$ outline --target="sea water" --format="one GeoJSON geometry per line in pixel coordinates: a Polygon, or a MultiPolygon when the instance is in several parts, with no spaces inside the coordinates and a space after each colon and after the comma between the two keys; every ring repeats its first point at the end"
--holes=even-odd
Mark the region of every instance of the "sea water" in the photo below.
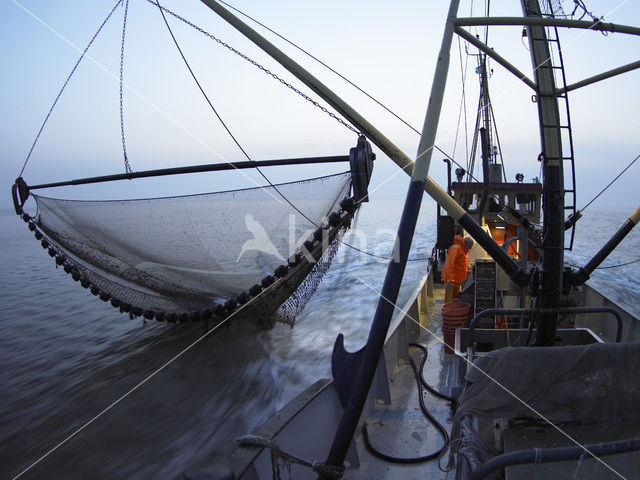
{"type": "MultiPolygon", "coordinates": [[[[27,469],[22,478],[175,478],[192,465],[225,460],[239,435],[251,432],[296,395],[320,378],[330,378],[330,355],[337,333],[344,333],[347,349],[354,350],[364,345],[386,269],[386,262],[343,245],[319,288],[293,327],[280,324],[268,332],[230,321],[224,328],[207,333],[200,324],[168,324],[129,318],[82,289],[61,270],[33,238],[23,222],[10,211],[0,212],[0,326],[0,472],[11,479],[27,469]]],[[[389,256],[402,205],[398,202],[373,202],[362,209],[353,233],[344,241],[378,256],[389,256]]],[[[567,254],[567,262],[582,266],[632,212],[625,209],[591,209],[579,223],[574,251],[567,254]]],[[[639,262],[595,272],[590,283],[634,314],[640,315],[639,262]]],[[[426,261],[435,239],[434,207],[423,207],[398,304],[405,302],[426,270],[426,261]]],[[[640,231],[633,231],[602,266],[632,262],[640,257],[640,231]]]]}

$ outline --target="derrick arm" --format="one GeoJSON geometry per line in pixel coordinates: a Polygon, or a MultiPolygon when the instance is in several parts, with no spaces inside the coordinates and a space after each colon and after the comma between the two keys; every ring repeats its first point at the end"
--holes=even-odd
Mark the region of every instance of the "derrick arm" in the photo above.
{"type": "MultiPolygon", "coordinates": [[[[286,69],[321,97],[364,134],[408,175],[413,175],[414,163],[411,159],[354,109],[305,69],[214,0],[200,0],[206,5],[282,65],[286,69]]],[[[495,259],[497,264],[512,278],[519,284],[524,285],[528,284],[528,277],[521,269],[454,199],[428,176],[429,161],[424,163],[424,171],[418,175],[426,179],[424,189],[430,197],[445,209],[450,216],[464,228],[485,251],[495,259]]],[[[430,156],[433,145],[433,141],[429,144],[423,136],[419,150],[430,156]]],[[[434,122],[437,128],[438,117],[432,115],[425,119],[425,131],[427,122],[434,122]]],[[[455,17],[451,21],[451,35],[455,17]]],[[[432,98],[437,97],[436,92],[432,92],[432,98]]],[[[439,88],[444,91],[444,83],[439,88]]],[[[448,64],[441,69],[446,70],[448,64]]]]}

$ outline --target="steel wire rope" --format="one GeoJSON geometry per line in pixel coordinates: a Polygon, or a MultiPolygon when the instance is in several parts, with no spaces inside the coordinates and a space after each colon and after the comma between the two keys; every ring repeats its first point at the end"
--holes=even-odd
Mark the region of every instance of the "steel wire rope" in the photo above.
{"type": "MultiPolygon", "coordinates": [[[[298,45],[264,24],[245,13],[222,0],[217,0],[220,2],[259,25],[291,45],[323,66],[351,85],[373,101],[417,134],[420,136],[421,132],[385,105],[370,94],[343,75],[298,45]]],[[[451,155],[448,154],[435,144],[433,147],[450,160],[454,162],[457,166],[462,167],[459,163],[454,160],[451,155]]],[[[154,0],[146,0],[151,2],[154,0]]]]}
{"type": "MultiPolygon", "coordinates": [[[[640,258],[637,258],[637,259],[629,261],[624,263],[607,266],[602,266],[596,267],[596,270],[606,269],[617,268],[624,266],[630,265],[635,263],[640,262],[640,258]]],[[[568,265],[575,268],[581,268],[580,266],[570,263],[567,262],[567,266],[568,265]]]]}
{"type": "MultiPolygon", "coordinates": [[[[297,93],[329,115],[347,128],[359,134],[362,134],[326,109],[297,89],[264,67],[208,32],[174,12],[161,5],[155,0],[147,0],[147,2],[159,7],[161,11],[165,12],[220,44],[280,82],[297,93]]],[[[281,38],[325,67],[353,86],[386,110],[417,134],[420,135],[419,131],[376,99],[335,70],[317,58],[275,31],[257,20],[223,1],[219,1],[281,38]]],[[[377,258],[388,260],[393,258],[374,254],[360,249],[342,241],[340,242],[359,252],[377,258]]],[[[434,143],[433,147],[460,168],[464,168],[461,164],[434,143]]],[[[480,181],[469,170],[467,165],[467,174],[469,178],[477,182],[480,181]]],[[[416,261],[425,260],[431,257],[420,257],[422,258],[410,259],[408,261],[416,261]]],[[[291,206],[313,224],[318,227],[315,223],[308,219],[303,213],[298,211],[294,205],[291,206]]],[[[497,202],[503,206],[505,206],[502,201],[497,202]]]]}
{"type": "Polygon", "coordinates": [[[124,11],[121,44],[120,61],[119,84],[119,99],[120,115],[121,133],[123,153],[125,169],[126,173],[130,173],[132,172],[127,154],[125,138],[124,119],[123,89],[124,65],[125,34],[126,30],[129,0],[126,0],[124,11]]]}
{"type": "MultiPolygon", "coordinates": [[[[220,2],[264,28],[314,60],[329,70],[361,92],[416,133],[420,135],[420,131],[418,130],[366,91],[325,63],[301,47],[261,22],[222,0],[217,0],[220,2]]],[[[435,144],[432,146],[460,168],[464,168],[461,164],[454,160],[453,155],[448,154],[435,144]]],[[[466,168],[468,178],[478,182],[479,180],[475,177],[471,171],[472,167],[468,164],[466,168]]],[[[468,142],[467,124],[465,123],[465,142],[468,142]]],[[[470,16],[473,16],[473,3],[472,1],[470,16]]],[[[466,78],[467,65],[465,61],[465,74],[464,78],[466,78]]],[[[498,203],[503,207],[505,206],[504,202],[500,201],[498,203]]],[[[410,261],[421,260],[423,259],[410,259],[410,261]]],[[[466,146],[468,159],[468,143],[466,146]]],[[[465,110],[465,121],[466,123],[466,108],[465,110]]],[[[486,35],[488,39],[488,28],[486,35]]],[[[454,144],[454,154],[455,152],[455,142],[454,144]]]]}
{"type": "Polygon", "coordinates": [[[466,69],[468,62],[463,66],[461,40],[458,35],[458,45],[460,65],[461,81],[463,87],[462,92],[459,109],[453,149],[452,153],[452,157],[455,157],[457,146],[462,116],[464,111],[465,123],[464,121],[466,155],[468,158],[468,132],[467,123],[466,100],[466,91],[464,87],[466,75],[466,69]]]}
{"type": "Polygon", "coordinates": [[[359,135],[362,134],[351,125],[326,108],[298,89],[249,57],[195,24],[165,7],[160,5],[154,0],[147,0],[148,3],[158,7],[165,12],[218,43],[265,73],[269,75],[282,84],[296,93],[328,115],[346,128],[359,135]]]}
{"type": "Polygon", "coordinates": [[[578,211],[582,212],[590,205],[601,195],[616,181],[640,158],[640,154],[634,158],[616,177],[605,187],[590,201],[581,209],[578,211]]]}
{"type": "MultiPolygon", "coordinates": [[[[253,163],[254,161],[248,154],[230,130],[212,103],[192,69],[183,52],[168,22],[162,7],[158,0],[154,3],[158,6],[161,15],[171,37],[182,59],[190,74],[207,103],[230,137],[246,158],[253,163]]],[[[256,169],[265,179],[273,188],[271,183],[264,175],[257,166],[256,169]]]]}
{"type": "Polygon", "coordinates": [[[501,161],[502,166],[502,170],[505,181],[506,182],[507,181],[507,177],[505,168],[503,160],[502,150],[498,132],[498,130],[496,122],[494,112],[492,107],[491,110],[491,114],[495,132],[497,146],[501,161]]]}
{"type": "Polygon", "coordinates": [[[20,171],[19,176],[20,178],[22,176],[37,143],[53,111],[69,82],[89,49],[107,22],[111,18],[117,7],[121,4],[123,0],[118,0],[107,16],[96,31],[83,51],[60,89],[43,122],[37,134],[20,171]]]}
{"type": "MultiPolygon", "coordinates": [[[[298,45],[288,39],[269,27],[245,13],[222,0],[217,0],[220,2],[259,25],[288,43],[320,64],[354,87],[355,88],[373,101],[417,134],[421,135],[421,132],[414,127],[384,104],[343,75],[298,45]]],[[[450,160],[454,162],[457,166],[462,167],[459,163],[455,161],[452,157],[435,144],[433,147],[450,160]]],[[[146,0],[150,2],[154,0],[146,0]]]]}
{"type": "Polygon", "coordinates": [[[630,261],[625,263],[608,266],[605,266],[597,267],[597,269],[605,269],[616,268],[640,262],[640,258],[637,259],[632,261],[630,261]]]}
{"type": "MultiPolygon", "coordinates": [[[[254,162],[230,130],[213,105],[196,76],[178,43],[172,30],[169,25],[165,15],[165,11],[180,20],[202,32],[208,36],[213,37],[189,22],[159,4],[159,0],[147,0],[158,7],[169,32],[186,66],[199,89],[212,110],[234,142],[250,162],[254,162]]],[[[265,180],[292,208],[306,219],[310,223],[317,228],[321,228],[321,226],[311,219],[286,197],[270,180],[261,170],[259,167],[254,167],[265,180]]],[[[371,253],[358,248],[339,239],[337,241],[354,250],[367,255],[385,260],[390,260],[394,257],[387,257],[371,253]]],[[[424,260],[430,257],[411,259],[413,261],[424,260]]],[[[257,65],[254,61],[250,62],[257,65]]]]}
{"type": "Polygon", "coordinates": [[[321,60],[298,45],[261,22],[222,0],[217,0],[223,4],[262,27],[286,42],[326,68],[359,91],[377,104],[401,122],[417,133],[421,133],[417,130],[406,121],[370,94],[343,75],[321,60]]]}

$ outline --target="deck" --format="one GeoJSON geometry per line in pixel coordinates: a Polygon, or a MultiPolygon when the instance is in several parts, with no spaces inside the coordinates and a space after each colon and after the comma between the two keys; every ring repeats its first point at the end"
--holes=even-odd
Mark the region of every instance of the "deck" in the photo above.
{"type": "MultiPolygon", "coordinates": [[[[371,444],[381,452],[394,457],[413,458],[427,455],[440,449],[443,444],[442,435],[425,417],[420,409],[418,387],[411,365],[406,363],[399,365],[391,381],[391,403],[385,403],[378,400],[365,412],[371,444]]],[[[421,328],[417,343],[428,347],[427,359],[423,370],[425,380],[438,391],[449,394],[452,385],[456,384],[456,376],[453,367],[453,356],[444,352],[444,347],[441,341],[441,308],[444,301],[444,289],[436,284],[433,289],[433,297],[422,296],[424,302],[426,298],[427,305],[421,304],[419,310],[421,328]]],[[[354,440],[360,460],[360,469],[346,471],[344,479],[443,479],[454,478],[454,474],[449,474],[440,470],[437,459],[415,464],[390,463],[377,458],[369,453],[364,443],[361,429],[354,440]]],[[[452,411],[448,402],[438,398],[425,390],[423,394],[425,405],[434,417],[450,432],[452,411]]],[[[409,350],[417,366],[420,364],[422,352],[414,347],[409,350]]],[[[444,466],[447,462],[448,457],[444,456],[441,462],[444,466]]]]}

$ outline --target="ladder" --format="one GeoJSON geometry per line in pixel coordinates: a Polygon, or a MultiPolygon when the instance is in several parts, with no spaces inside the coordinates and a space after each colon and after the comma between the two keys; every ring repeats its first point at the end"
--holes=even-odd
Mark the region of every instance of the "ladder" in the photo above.
{"type": "MultiPolygon", "coordinates": [[[[546,41],[550,52],[550,62],[538,68],[550,68],[553,75],[556,91],[554,95],[558,102],[559,121],[558,125],[543,125],[544,128],[559,128],[562,148],[562,157],[564,177],[564,200],[565,218],[575,217],[577,200],[576,195],[575,161],[569,105],[567,92],[557,93],[566,87],[566,79],[563,59],[557,27],[546,27],[546,39],[534,37],[533,41],[546,41]]],[[[572,250],[575,234],[575,222],[571,222],[569,243],[563,249],[572,250]]],[[[553,13],[542,16],[553,17],[553,13]]]]}

